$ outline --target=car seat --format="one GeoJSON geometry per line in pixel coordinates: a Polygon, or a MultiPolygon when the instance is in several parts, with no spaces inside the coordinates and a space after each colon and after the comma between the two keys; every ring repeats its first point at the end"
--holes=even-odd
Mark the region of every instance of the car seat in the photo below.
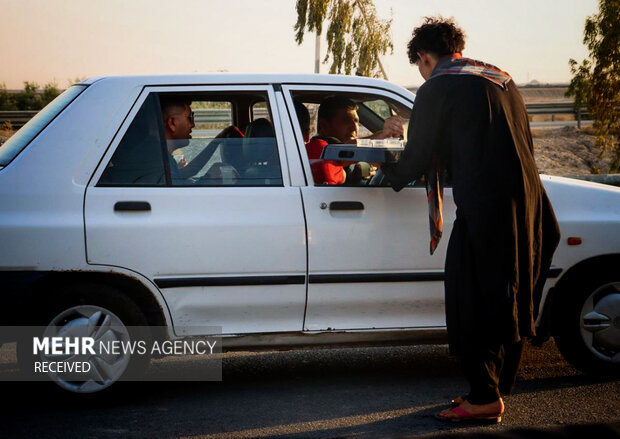
{"type": "Polygon", "coordinates": [[[247,185],[282,185],[282,180],[278,152],[273,126],[271,122],[265,118],[261,118],[253,121],[246,127],[245,134],[243,141],[243,157],[247,164],[243,177],[243,183],[247,185]]]}

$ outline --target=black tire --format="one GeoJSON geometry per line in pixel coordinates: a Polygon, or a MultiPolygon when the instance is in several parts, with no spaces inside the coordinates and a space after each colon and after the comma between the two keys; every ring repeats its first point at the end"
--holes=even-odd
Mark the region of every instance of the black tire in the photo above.
{"type": "MultiPolygon", "coordinates": [[[[583,333],[587,333],[583,326],[582,311],[587,300],[592,297],[594,305],[599,304],[604,297],[609,304],[610,297],[615,303],[620,297],[620,280],[618,274],[613,274],[608,270],[604,272],[594,270],[587,272],[582,272],[580,278],[566,283],[561,290],[556,291],[554,298],[554,306],[553,331],[555,342],[559,350],[568,362],[581,371],[588,373],[620,374],[620,363],[612,361],[612,357],[620,352],[620,345],[611,346],[607,343],[599,343],[596,337],[592,337],[592,343],[586,342],[583,333]]],[[[612,314],[608,327],[616,336],[620,330],[617,325],[620,317],[612,314]]]]}
{"type": "MultiPolygon", "coordinates": [[[[118,318],[127,328],[132,339],[150,340],[150,332],[146,329],[138,329],[132,327],[141,327],[145,328],[149,325],[144,315],[134,301],[129,298],[116,288],[106,285],[91,283],[81,283],[56,288],[45,293],[46,300],[39,303],[39,309],[35,315],[36,326],[46,327],[58,316],[75,307],[91,306],[105,309],[118,318]]],[[[29,336],[26,343],[18,341],[17,348],[17,356],[20,367],[23,371],[27,368],[32,369],[33,361],[37,360],[31,351],[32,347],[32,338],[29,336]]],[[[147,355],[132,355],[123,376],[139,377],[145,371],[149,364],[151,358],[147,355]]],[[[96,393],[108,393],[111,387],[117,387],[119,384],[110,384],[96,393]]],[[[62,385],[57,382],[59,386],[71,391],[62,385]]],[[[29,376],[27,371],[25,377],[29,376]]],[[[73,390],[77,393],[81,391],[73,390]]]]}

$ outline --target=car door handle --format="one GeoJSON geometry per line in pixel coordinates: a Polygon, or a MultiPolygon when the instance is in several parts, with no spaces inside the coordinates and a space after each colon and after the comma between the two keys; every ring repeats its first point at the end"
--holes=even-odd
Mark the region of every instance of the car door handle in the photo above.
{"type": "Polygon", "coordinates": [[[364,205],[362,202],[354,201],[335,201],[330,203],[329,208],[331,210],[364,210],[364,205]]]}
{"type": "Polygon", "coordinates": [[[146,211],[151,211],[151,206],[149,202],[141,201],[120,201],[115,203],[114,207],[114,211],[127,211],[131,212],[146,211]]]}

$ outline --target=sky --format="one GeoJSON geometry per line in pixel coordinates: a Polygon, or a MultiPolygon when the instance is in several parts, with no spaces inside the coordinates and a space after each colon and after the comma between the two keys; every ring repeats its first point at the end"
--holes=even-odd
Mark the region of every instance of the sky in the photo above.
{"type": "MultiPolygon", "coordinates": [[[[314,73],[315,34],[307,34],[302,45],[296,45],[293,28],[296,21],[295,0],[0,0],[0,83],[11,89],[22,88],[25,80],[43,84],[53,81],[62,89],[77,79],[104,75],[227,72],[288,73],[314,73]]],[[[420,24],[423,17],[437,14],[454,18],[467,34],[464,55],[491,63],[510,73],[519,85],[534,80],[545,83],[565,83],[570,80],[569,57],[580,61],[588,55],[582,43],[584,22],[587,16],[597,12],[597,0],[374,0],[380,18],[393,18],[392,31],[394,53],[382,58],[389,81],[402,86],[418,86],[424,81],[415,67],[408,64],[406,46],[414,27],[420,24]]],[[[329,64],[321,64],[321,73],[328,73],[329,64]]],[[[324,40],[321,47],[324,58],[327,45],[324,40]]]]}

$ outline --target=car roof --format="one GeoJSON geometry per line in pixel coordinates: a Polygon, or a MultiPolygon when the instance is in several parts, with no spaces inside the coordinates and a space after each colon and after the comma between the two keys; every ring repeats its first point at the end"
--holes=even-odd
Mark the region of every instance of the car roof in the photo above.
{"type": "Polygon", "coordinates": [[[296,74],[234,73],[209,73],[203,74],[145,75],[107,76],[94,77],[84,80],[80,84],[89,85],[102,81],[122,82],[124,86],[139,85],[161,86],[170,85],[200,85],[223,84],[270,84],[274,83],[285,84],[324,85],[346,85],[383,88],[402,94],[403,92],[412,93],[404,88],[380,79],[357,76],[321,74],[296,74]]]}

